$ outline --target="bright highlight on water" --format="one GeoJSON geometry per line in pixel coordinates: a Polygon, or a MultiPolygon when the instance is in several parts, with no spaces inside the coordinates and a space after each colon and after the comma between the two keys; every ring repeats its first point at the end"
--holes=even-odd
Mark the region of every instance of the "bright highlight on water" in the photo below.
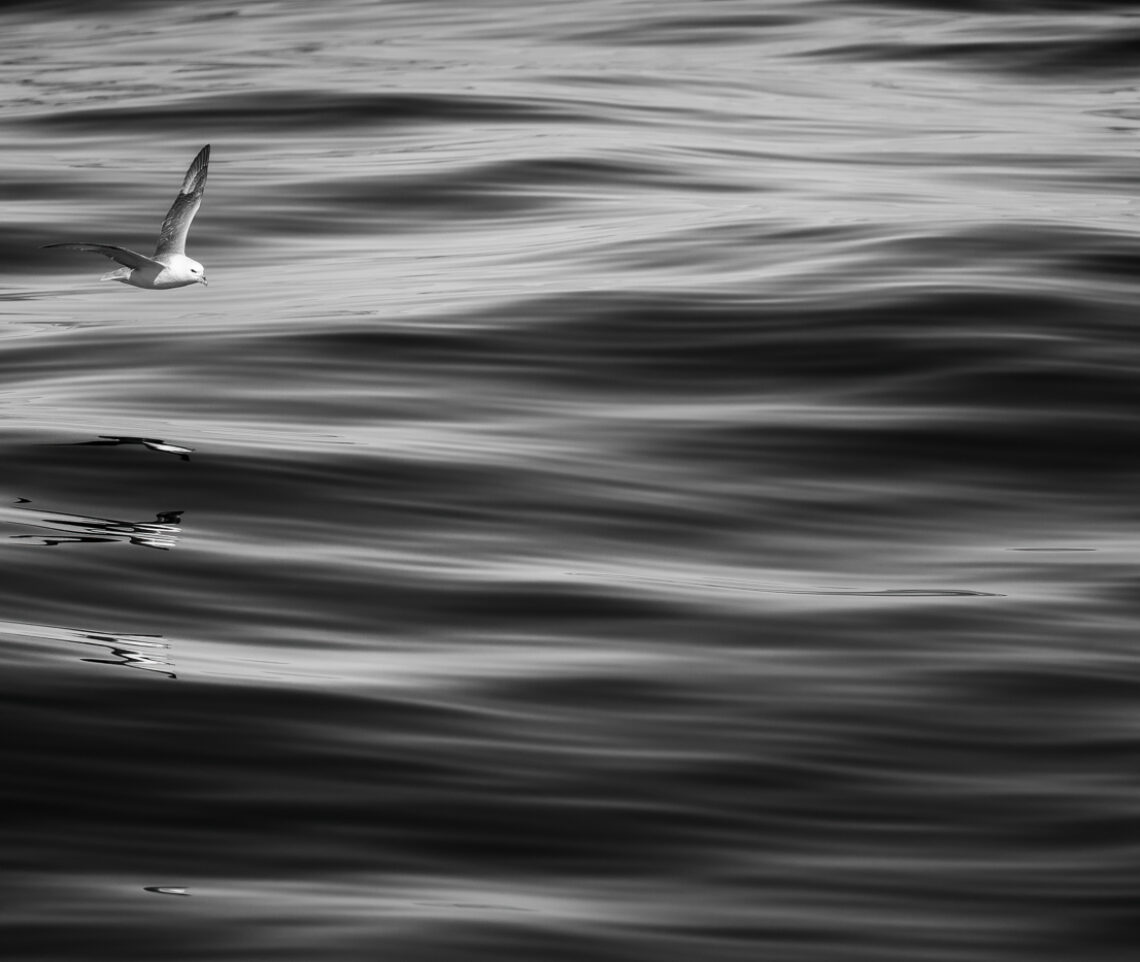
{"type": "Polygon", "coordinates": [[[85,242],[73,242],[44,245],[48,247],[97,252],[125,266],[102,276],[101,280],[114,280],[145,289],[170,289],[198,283],[207,284],[204,265],[185,255],[186,238],[193,219],[201,205],[207,176],[210,145],[205,145],[197,155],[187,171],[179,194],[164,219],[154,255],[149,257],[119,246],[85,242]]]}

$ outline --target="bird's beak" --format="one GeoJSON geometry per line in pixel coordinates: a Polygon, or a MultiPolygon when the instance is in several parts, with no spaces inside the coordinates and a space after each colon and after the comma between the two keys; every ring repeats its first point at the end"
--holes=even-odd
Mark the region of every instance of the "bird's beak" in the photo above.
{"type": "Polygon", "coordinates": [[[207,280],[205,276],[200,277],[200,283],[205,286],[209,286],[207,280]]]}

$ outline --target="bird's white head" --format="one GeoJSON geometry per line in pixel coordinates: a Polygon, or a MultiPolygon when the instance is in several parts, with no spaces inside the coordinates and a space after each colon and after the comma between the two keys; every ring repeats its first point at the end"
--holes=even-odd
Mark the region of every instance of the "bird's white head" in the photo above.
{"type": "Polygon", "coordinates": [[[194,282],[207,285],[207,281],[204,266],[198,262],[187,257],[183,266],[194,282]]]}
{"type": "Polygon", "coordinates": [[[159,255],[158,262],[164,266],[162,273],[157,277],[155,286],[162,287],[179,287],[199,283],[206,285],[205,269],[202,264],[193,259],[181,254],[159,255]]]}

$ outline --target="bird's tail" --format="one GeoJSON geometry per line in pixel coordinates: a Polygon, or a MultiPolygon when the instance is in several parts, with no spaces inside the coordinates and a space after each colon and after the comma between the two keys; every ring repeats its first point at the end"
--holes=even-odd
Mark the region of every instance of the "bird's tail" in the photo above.
{"type": "Polygon", "coordinates": [[[133,271],[133,268],[127,267],[122,267],[103,275],[100,279],[102,281],[112,281],[117,280],[126,283],[133,271]]]}

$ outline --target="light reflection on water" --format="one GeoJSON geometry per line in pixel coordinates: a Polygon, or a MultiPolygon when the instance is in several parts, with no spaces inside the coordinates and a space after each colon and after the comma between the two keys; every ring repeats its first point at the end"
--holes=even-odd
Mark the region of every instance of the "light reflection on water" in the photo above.
{"type": "Polygon", "coordinates": [[[115,666],[158,673],[170,678],[177,678],[170,645],[161,635],[143,635],[127,633],[116,633],[40,625],[0,622],[0,631],[12,656],[19,648],[32,649],[27,654],[40,657],[48,656],[54,661],[57,655],[68,651],[67,646],[80,646],[78,650],[85,655],[79,659],[84,663],[115,666]],[[65,647],[53,643],[64,642],[65,647]],[[27,639],[39,639],[30,643],[27,639]],[[94,657],[95,653],[104,657],[94,657]]]}
{"type": "Polygon", "coordinates": [[[23,533],[8,535],[8,539],[32,545],[53,546],[73,544],[125,543],[167,551],[178,543],[182,511],[168,511],[156,513],[154,521],[129,521],[80,515],[24,506],[31,503],[26,499],[18,499],[18,507],[3,512],[0,516],[6,522],[50,531],[48,535],[23,533]]]}

